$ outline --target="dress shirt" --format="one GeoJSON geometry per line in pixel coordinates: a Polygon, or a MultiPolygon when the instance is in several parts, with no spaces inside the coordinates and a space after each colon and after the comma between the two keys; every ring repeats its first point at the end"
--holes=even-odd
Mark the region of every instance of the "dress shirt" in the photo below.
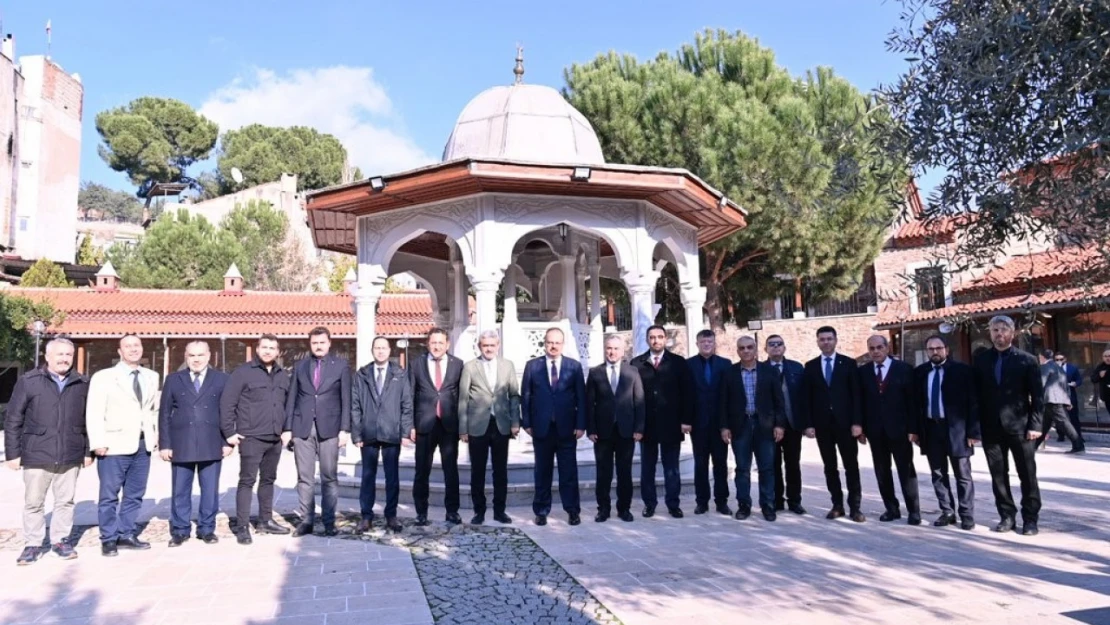
{"type": "MultiPolygon", "coordinates": [[[[199,385],[203,386],[206,376],[208,369],[207,365],[204,369],[199,372],[199,385]]],[[[193,384],[195,379],[197,378],[197,374],[190,370],[189,371],[189,378],[190,384],[193,384]]]]}
{"type": "Polygon", "coordinates": [[[757,372],[756,365],[749,369],[741,364],[741,372],[746,398],[746,414],[750,416],[756,414],[756,404],[757,372]]]}
{"type": "MultiPolygon", "coordinates": [[[[427,366],[430,380],[435,384],[436,380],[436,359],[430,354],[427,355],[427,366]]],[[[441,382],[445,378],[448,361],[446,352],[439,360],[440,362],[440,368],[441,382]]]]}
{"type": "Polygon", "coordinates": [[[549,379],[551,375],[551,367],[553,361],[560,380],[563,378],[563,371],[561,361],[561,355],[554,358],[545,355],[545,364],[546,372],[545,372],[549,379]]]}
{"type": "MultiPolygon", "coordinates": [[[[934,383],[934,378],[939,377],[938,384],[943,385],[944,376],[943,375],[943,365],[947,362],[945,361],[938,365],[933,365],[933,369],[928,373],[926,389],[927,391],[927,408],[928,412],[927,416],[930,420],[938,417],[933,414],[933,395],[932,391],[934,383]]],[[[941,390],[939,394],[939,419],[945,419],[943,399],[943,391],[941,390]]]]}
{"type": "Polygon", "coordinates": [[[888,374],[893,360],[888,356],[882,363],[874,364],[872,369],[880,380],[884,381],[888,374]],[[881,364],[881,371],[879,368],[881,364]]]}
{"type": "Polygon", "coordinates": [[[613,393],[616,394],[617,388],[619,384],[620,368],[620,362],[615,362],[607,363],[606,375],[613,393]]]}
{"type": "Polygon", "coordinates": [[[496,364],[497,362],[496,358],[490,359],[480,358],[481,365],[488,384],[491,390],[495,389],[497,376],[496,375],[497,368],[496,364]]]}
{"type": "Polygon", "coordinates": [[[48,370],[48,374],[57,386],[59,393],[63,391],[66,384],[69,376],[69,371],[64,375],[59,375],[53,372],[48,370]]]}

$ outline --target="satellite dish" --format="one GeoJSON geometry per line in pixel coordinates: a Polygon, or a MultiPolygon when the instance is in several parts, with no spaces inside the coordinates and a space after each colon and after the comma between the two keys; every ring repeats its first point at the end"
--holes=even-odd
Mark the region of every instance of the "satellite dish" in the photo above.
{"type": "Polygon", "coordinates": [[[942,322],[944,323],[939,324],[939,332],[943,334],[947,334],[951,333],[954,329],[953,324],[946,322],[942,322]]]}
{"type": "Polygon", "coordinates": [[[232,167],[230,172],[233,180],[236,184],[241,184],[244,179],[242,172],[236,167],[232,167]]]}

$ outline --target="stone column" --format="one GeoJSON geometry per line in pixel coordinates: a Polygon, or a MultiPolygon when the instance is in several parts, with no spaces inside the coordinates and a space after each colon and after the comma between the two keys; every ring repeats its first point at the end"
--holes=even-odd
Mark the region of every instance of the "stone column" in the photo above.
{"type": "Polygon", "coordinates": [[[588,265],[590,284],[590,315],[589,322],[591,326],[590,355],[590,365],[600,364],[604,358],[604,328],[601,316],[600,291],[600,262],[595,261],[588,265]]]}
{"type": "Polygon", "coordinates": [[[704,316],[703,309],[706,299],[706,287],[690,286],[682,289],[680,295],[685,311],[687,339],[687,352],[685,356],[689,357],[697,353],[697,345],[696,336],[704,327],[704,316]]]}
{"type": "Polygon", "coordinates": [[[647,350],[646,331],[654,322],[655,313],[654,304],[654,297],[659,273],[655,271],[641,272],[635,272],[627,271],[622,277],[630,296],[633,320],[632,329],[632,342],[633,354],[640,354],[647,350]]]}
{"type": "Polygon", "coordinates": [[[373,339],[376,335],[376,307],[383,293],[386,278],[384,270],[379,264],[360,264],[358,274],[358,284],[354,294],[352,303],[356,318],[356,367],[364,366],[372,360],[371,348],[373,339]]]}
{"type": "Polygon", "coordinates": [[[577,307],[575,281],[576,272],[575,269],[576,260],[574,256],[560,256],[562,291],[561,302],[561,306],[563,317],[571,323],[577,323],[577,307]]]}
{"type": "Polygon", "coordinates": [[[468,272],[468,277],[475,290],[476,308],[476,327],[478,334],[486,330],[497,329],[496,310],[496,294],[504,275],[503,271],[497,268],[477,267],[468,272]]]}
{"type": "Polygon", "coordinates": [[[576,264],[575,271],[575,280],[574,285],[576,297],[576,315],[573,321],[577,324],[588,324],[585,287],[586,271],[586,267],[581,265],[576,264]]]}

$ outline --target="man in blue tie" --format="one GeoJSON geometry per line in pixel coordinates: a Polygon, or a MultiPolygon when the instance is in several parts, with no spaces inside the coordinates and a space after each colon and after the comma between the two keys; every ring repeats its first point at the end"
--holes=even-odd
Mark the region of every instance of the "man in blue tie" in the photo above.
{"type": "Polygon", "coordinates": [[[713,331],[706,329],[699,332],[696,338],[699,353],[686,360],[694,387],[693,400],[694,415],[691,434],[694,458],[695,504],[695,514],[706,514],[710,498],[710,465],[712,461],[712,495],[717,513],[732,516],[728,503],[729,494],[728,475],[728,445],[721,439],[719,421],[719,400],[722,379],[731,366],[730,361],[716,354],[716,337],[713,331]]]}

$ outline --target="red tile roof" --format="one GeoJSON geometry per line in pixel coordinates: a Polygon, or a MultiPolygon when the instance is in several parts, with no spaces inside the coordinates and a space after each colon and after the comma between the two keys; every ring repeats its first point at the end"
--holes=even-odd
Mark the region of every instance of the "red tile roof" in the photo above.
{"type": "MultiPolygon", "coordinates": [[[[117,291],[98,291],[88,288],[12,288],[3,292],[51,302],[65,317],[61,324],[50,328],[51,332],[79,338],[113,336],[130,331],[145,337],[254,337],[262,333],[272,333],[282,337],[304,337],[314,326],[326,325],[336,338],[354,338],[356,326],[351,297],[346,294],[245,291],[240,295],[229,295],[220,291],[121,289],[117,291]]],[[[422,336],[433,327],[431,300],[427,291],[383,295],[378,305],[376,333],[392,337],[422,336]]]]}
{"type": "MultiPolygon", "coordinates": [[[[1066,307],[1070,305],[1083,304],[1087,305],[1110,299],[1110,284],[1102,284],[1091,288],[1075,287],[1038,293],[991,298],[982,301],[965,303],[910,315],[904,320],[907,326],[917,326],[946,319],[957,319],[981,317],[991,314],[1002,314],[1010,312],[1022,312],[1032,307],[1040,310],[1066,307]]],[[[879,316],[875,329],[896,329],[903,323],[892,314],[887,313],[879,316]]]]}
{"type": "Polygon", "coordinates": [[[907,247],[917,245],[923,245],[935,242],[944,242],[951,241],[956,230],[957,220],[951,217],[943,217],[934,219],[914,219],[903,224],[892,237],[899,246],[907,247]]]}
{"type": "Polygon", "coordinates": [[[1028,284],[1032,281],[1039,288],[1046,288],[1072,282],[1077,275],[1105,264],[1102,253],[1094,247],[1072,247],[1013,257],[999,267],[993,269],[966,287],[957,290],[957,293],[965,293],[983,291],[998,295],[1016,295],[1015,290],[1019,289],[1028,290],[1028,284]]]}

